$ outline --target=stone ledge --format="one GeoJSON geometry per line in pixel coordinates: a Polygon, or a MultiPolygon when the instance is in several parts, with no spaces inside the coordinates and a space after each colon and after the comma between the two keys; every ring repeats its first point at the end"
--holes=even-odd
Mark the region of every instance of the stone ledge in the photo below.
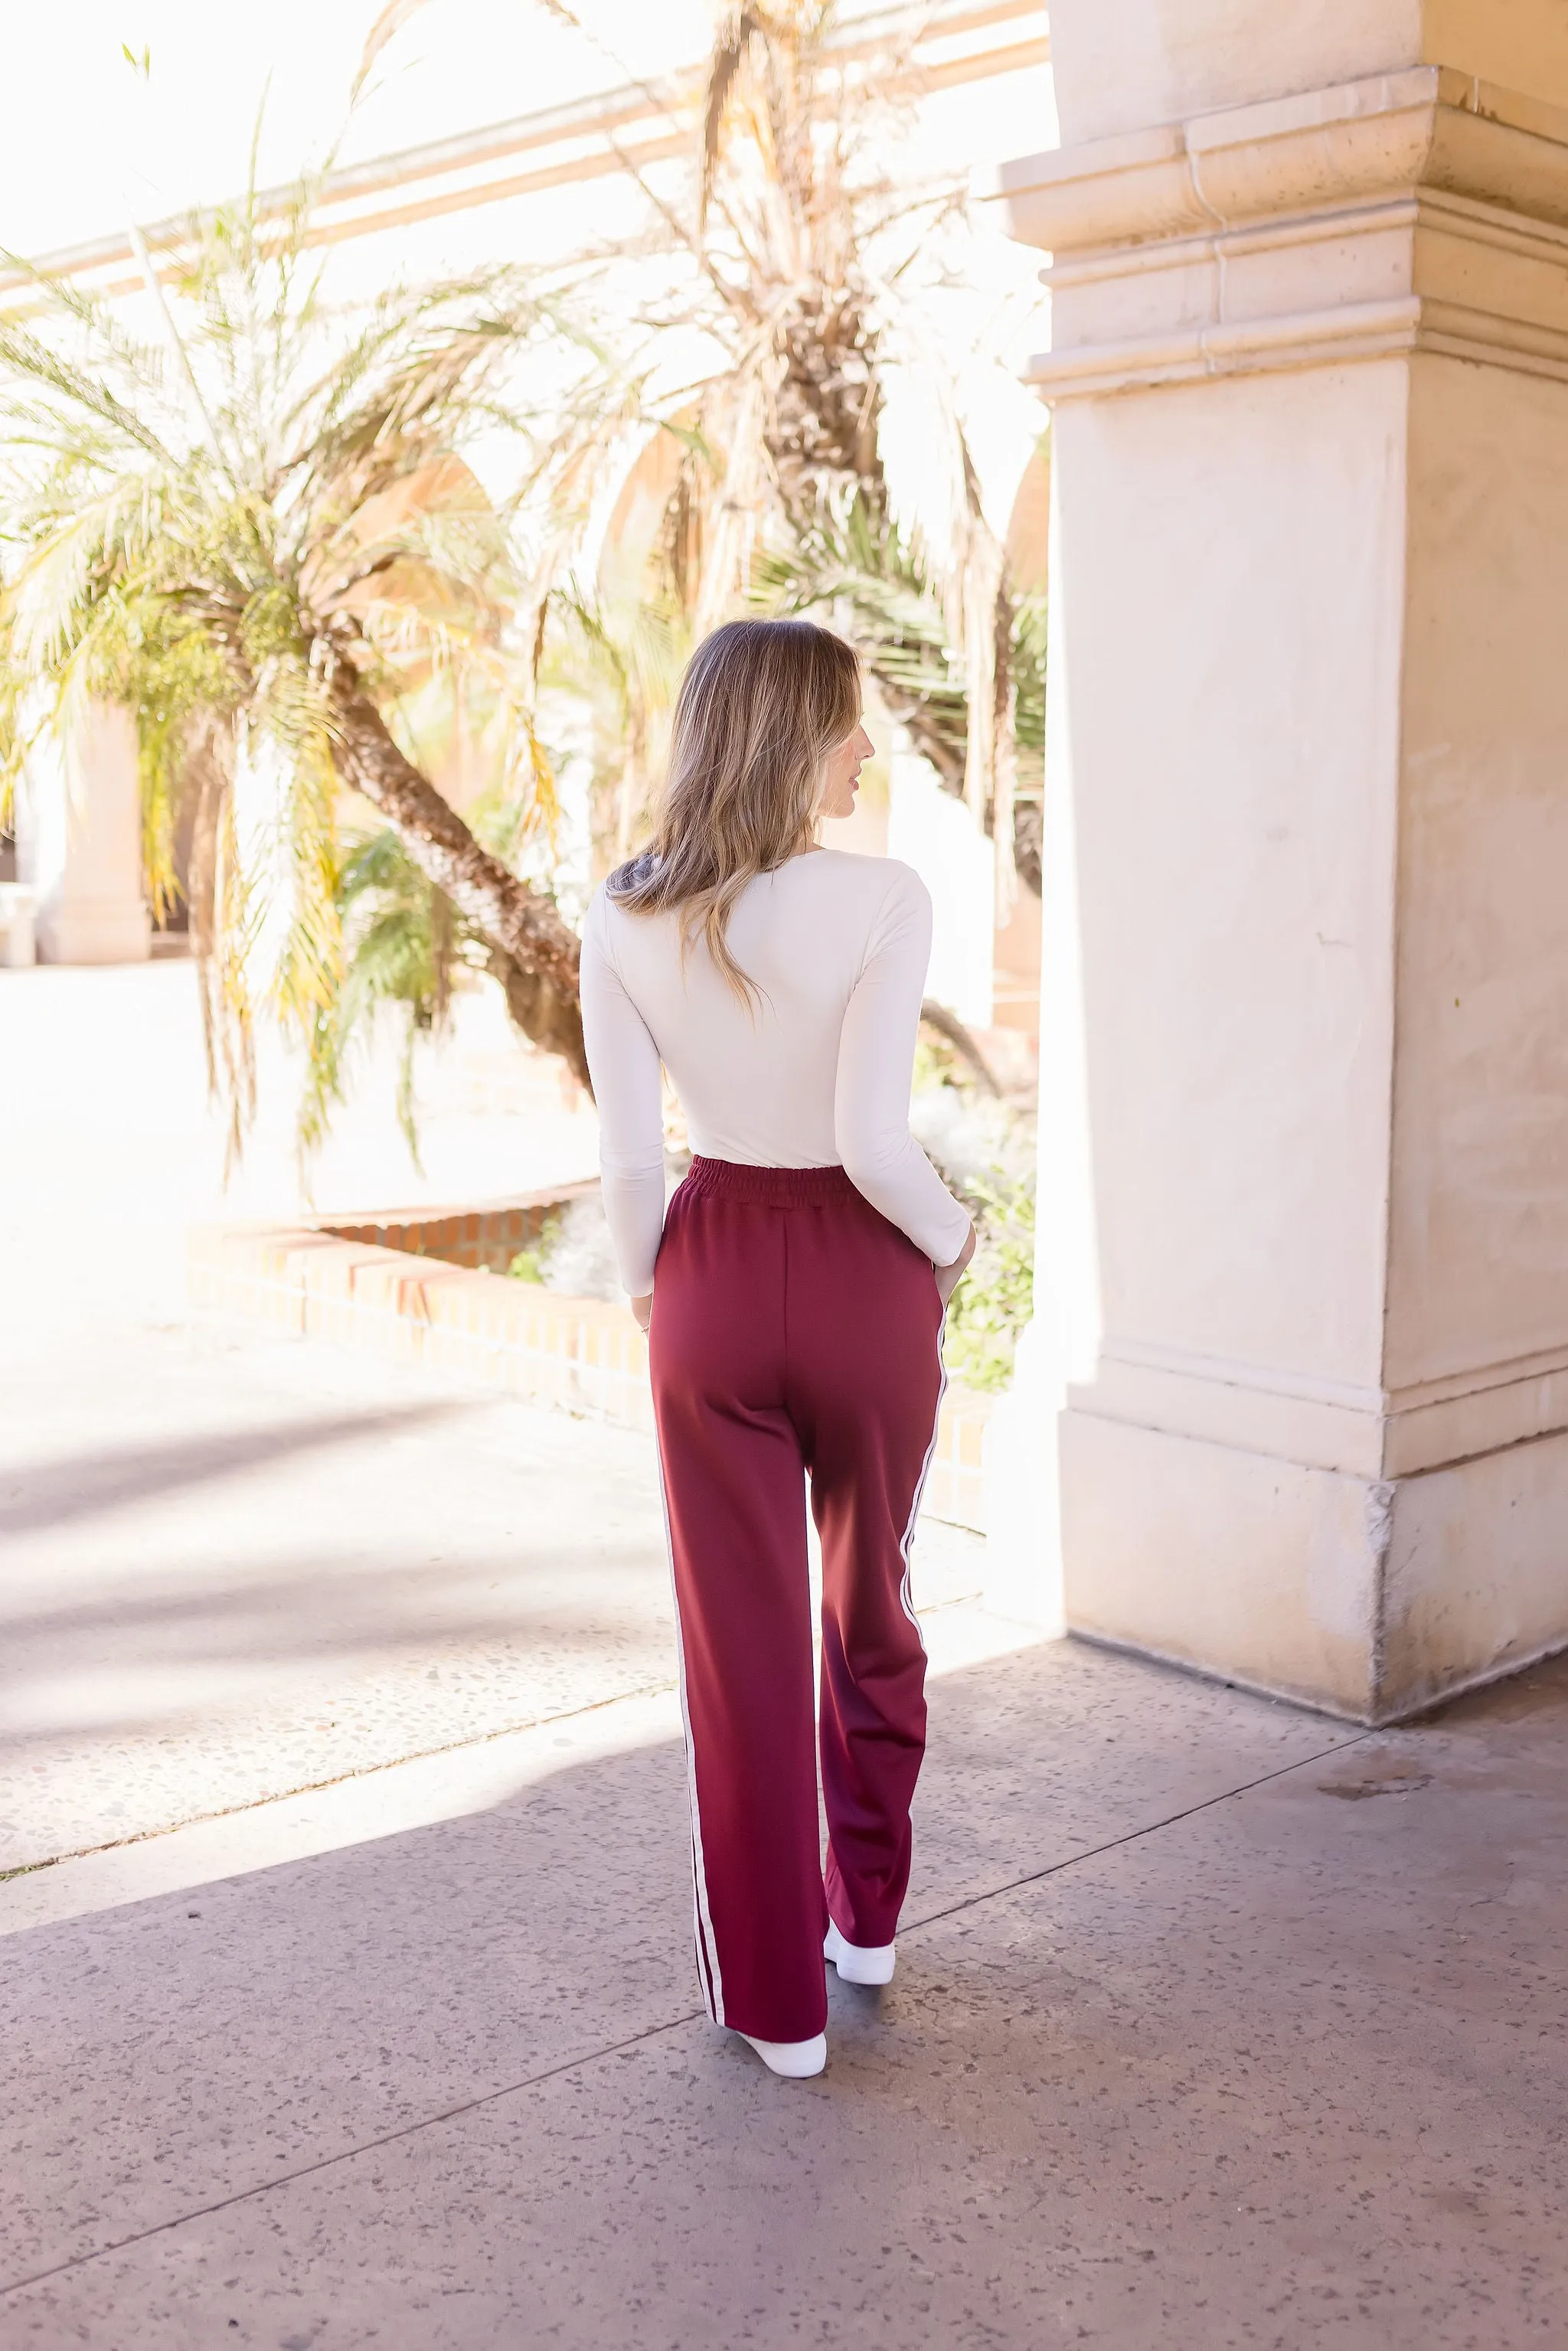
{"type": "MultiPolygon", "coordinates": [[[[235,1313],[296,1336],[321,1338],[457,1374],[580,1416],[653,1432],[645,1339],[625,1306],[564,1295],[496,1273],[383,1245],[363,1234],[402,1232],[518,1213],[539,1215],[549,1204],[541,1195],[477,1211],[437,1211],[323,1226],[225,1226],[193,1229],[187,1249],[188,1291],[193,1302],[235,1313]]],[[[950,1385],[944,1401],[924,1505],[925,1513],[946,1522],[983,1531],[981,1442],[992,1399],[950,1385]]],[[[480,1234],[456,1238],[482,1247],[480,1234]]]]}
{"type": "Polygon", "coordinates": [[[1360,304],[1241,324],[1218,321],[1173,335],[1134,337],[1121,342],[1076,346],[1036,357],[1028,364],[1025,379],[1051,402],[1120,390],[1390,355],[1417,348],[1421,305],[1408,297],[1393,302],[1360,304]]]}
{"type": "Polygon", "coordinates": [[[1092,1379],[1069,1387],[1069,1406],[1102,1419],[1270,1456],[1291,1465],[1377,1480],[1433,1472],[1568,1429],[1568,1353],[1561,1348],[1407,1384],[1378,1388],[1307,1378],[1279,1366],[1205,1357],[1197,1352],[1141,1343],[1124,1335],[1106,1338],[1092,1379]]]}

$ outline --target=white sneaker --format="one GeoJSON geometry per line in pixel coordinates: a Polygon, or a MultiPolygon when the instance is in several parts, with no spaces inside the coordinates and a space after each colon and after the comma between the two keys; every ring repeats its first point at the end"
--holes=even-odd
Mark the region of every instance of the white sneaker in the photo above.
{"type": "Polygon", "coordinates": [[[895,1943],[881,1947],[859,1947],[849,1942],[831,1919],[824,1942],[824,1957],[834,1964],[841,1980],[864,1986],[883,1986],[893,1980],[895,1962],[895,1943]]]}
{"type": "Polygon", "coordinates": [[[820,2074],[825,2069],[827,2052],[825,2033],[805,2041],[783,2043],[768,2041],[742,2032],[739,2037],[747,2042],[772,2073],[786,2078],[803,2079],[820,2074]]]}

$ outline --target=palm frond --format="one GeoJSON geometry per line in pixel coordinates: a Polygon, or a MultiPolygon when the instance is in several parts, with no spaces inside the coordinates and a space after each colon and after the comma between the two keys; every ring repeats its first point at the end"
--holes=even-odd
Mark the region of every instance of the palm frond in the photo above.
{"type": "MultiPolygon", "coordinates": [[[[319,174],[279,204],[259,196],[251,180],[241,198],[170,233],[157,263],[170,350],[148,351],[73,289],[36,281],[26,314],[0,319],[0,539],[11,551],[0,590],[0,775],[14,777],[41,726],[71,726],[96,699],[127,705],[137,722],[148,894],[165,917],[180,886],[174,845],[188,820],[200,838],[190,878],[212,1077],[229,1105],[235,1151],[255,1106],[255,1019],[274,1017],[328,1057],[353,953],[344,929],[340,810],[345,783],[391,793],[414,863],[458,892],[507,976],[507,1000],[581,1067],[580,1026],[572,1008],[576,946],[549,901],[479,843],[395,742],[400,703],[421,675],[480,705],[496,822],[536,861],[559,818],[555,781],[533,714],[535,648],[543,609],[582,538],[597,480],[638,406],[639,387],[560,277],[511,266],[386,289],[371,304],[331,305],[310,246],[319,174]],[[512,495],[486,496],[461,455],[499,424],[516,437],[519,481],[512,495]]],[[[310,1087],[318,1118],[333,1094],[326,1077],[310,1087]]]]}

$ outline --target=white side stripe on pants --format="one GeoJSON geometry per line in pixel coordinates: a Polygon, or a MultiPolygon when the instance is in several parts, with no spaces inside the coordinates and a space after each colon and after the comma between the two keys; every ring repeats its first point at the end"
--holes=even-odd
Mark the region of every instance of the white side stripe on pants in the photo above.
{"type": "Polygon", "coordinates": [[[673,1542],[662,1458],[655,1437],[661,1504],[676,1630],[678,1681],[686,1761],[693,1850],[694,1896],[694,1926],[704,1998],[713,2022],[725,2024],[722,1974],[708,1903],[694,1745],[687,1695],[683,1629],[675,1578],[673,1542]]]}
{"type": "Polygon", "coordinates": [[[936,1404],[931,1436],[915,1485],[908,1520],[900,1547],[904,1564],[899,1596],[905,1614],[914,1625],[925,1653],[924,1639],[913,1602],[911,1553],[917,1519],[935,1455],[940,1430],[940,1414],[948,1382],[942,1350],[946,1315],[945,1307],[936,1342],[939,1379],[936,1404]]]}

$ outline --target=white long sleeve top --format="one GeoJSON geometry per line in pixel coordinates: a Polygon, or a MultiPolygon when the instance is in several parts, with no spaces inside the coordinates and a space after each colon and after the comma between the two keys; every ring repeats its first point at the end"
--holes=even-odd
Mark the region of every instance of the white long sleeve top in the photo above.
{"type": "Polygon", "coordinates": [[[602,1195],[623,1284],[632,1296],[651,1291],[666,1204],[660,1063],[668,1071],[697,1154],[753,1166],[843,1167],[861,1193],[936,1264],[952,1263],[967,1241],[970,1220],[914,1140],[907,1123],[913,1060],[931,944],[931,899],[915,872],[897,861],[816,849],[747,883],[732,908],[727,939],[759,996],[748,1009],[714,965],[700,936],[682,958],[679,915],[631,913],[599,888],[589,905],[580,965],[585,1043],[600,1114],[602,1195]]]}

